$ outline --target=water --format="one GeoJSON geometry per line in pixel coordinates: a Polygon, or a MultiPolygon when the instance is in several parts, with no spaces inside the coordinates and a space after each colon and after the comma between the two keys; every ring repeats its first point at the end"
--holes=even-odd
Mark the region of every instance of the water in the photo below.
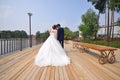
{"type": "MultiPolygon", "coordinates": [[[[7,39],[9,40],[4,39],[0,39],[0,55],[2,55],[13,52],[17,51],[22,50],[29,47],[29,39],[21,39],[23,40],[17,39],[7,39]]],[[[32,40],[32,45],[36,45],[36,40],[32,40]]]]}

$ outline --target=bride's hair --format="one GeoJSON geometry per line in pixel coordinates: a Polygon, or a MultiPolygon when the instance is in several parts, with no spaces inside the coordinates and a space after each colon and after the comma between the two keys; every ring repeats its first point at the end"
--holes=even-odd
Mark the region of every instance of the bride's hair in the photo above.
{"type": "Polygon", "coordinates": [[[57,29],[57,26],[55,25],[52,26],[53,29],[57,29]]]}

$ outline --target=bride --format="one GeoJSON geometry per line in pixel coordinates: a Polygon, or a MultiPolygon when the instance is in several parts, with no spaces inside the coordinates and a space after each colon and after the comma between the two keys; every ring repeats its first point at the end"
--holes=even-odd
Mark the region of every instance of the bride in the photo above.
{"type": "Polygon", "coordinates": [[[35,58],[35,64],[41,67],[44,66],[63,66],[69,64],[70,64],[70,60],[68,56],[66,54],[64,50],[57,39],[57,27],[58,26],[54,25],[51,30],[49,30],[50,35],[47,39],[43,44],[41,48],[40,48],[38,53],[35,58]]]}

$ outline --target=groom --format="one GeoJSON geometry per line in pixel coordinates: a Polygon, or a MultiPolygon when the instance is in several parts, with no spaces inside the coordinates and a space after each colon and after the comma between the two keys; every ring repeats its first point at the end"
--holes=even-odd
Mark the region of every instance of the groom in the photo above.
{"type": "Polygon", "coordinates": [[[64,30],[61,26],[60,24],[57,24],[58,29],[57,32],[57,39],[60,43],[63,48],[64,48],[64,30]]]}

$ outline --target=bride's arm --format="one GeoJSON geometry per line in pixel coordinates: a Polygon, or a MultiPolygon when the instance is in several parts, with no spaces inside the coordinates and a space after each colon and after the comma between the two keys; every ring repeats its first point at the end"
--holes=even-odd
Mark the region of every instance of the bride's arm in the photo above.
{"type": "Polygon", "coordinates": [[[49,31],[49,34],[51,32],[55,33],[56,31],[51,29],[47,31],[49,31]]]}

